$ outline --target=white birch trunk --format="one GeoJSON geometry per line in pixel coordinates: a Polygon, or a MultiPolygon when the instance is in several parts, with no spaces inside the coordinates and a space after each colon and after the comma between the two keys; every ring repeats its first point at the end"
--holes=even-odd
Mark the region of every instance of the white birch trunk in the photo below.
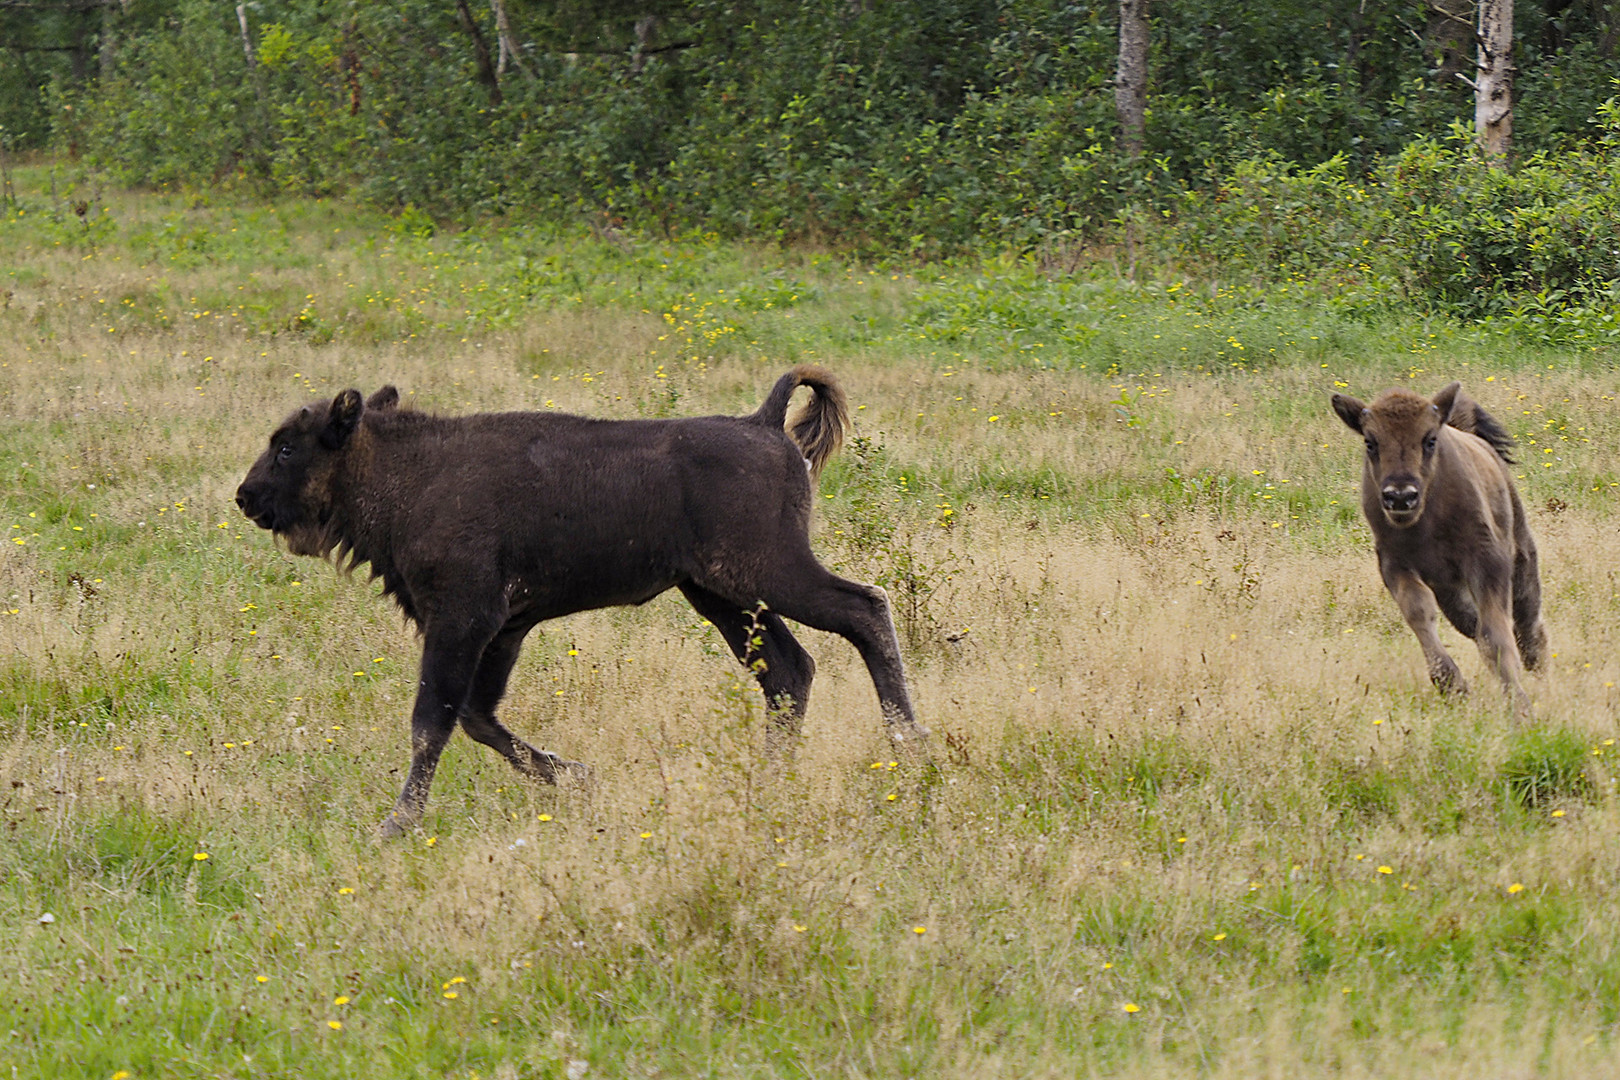
{"type": "Polygon", "coordinates": [[[515,38],[507,11],[503,0],[490,0],[497,28],[499,56],[497,67],[497,75],[504,75],[509,63],[527,78],[534,78],[533,74],[524,63],[515,38]]]}
{"type": "Polygon", "coordinates": [[[1120,24],[1118,62],[1115,81],[1116,112],[1120,126],[1120,145],[1129,157],[1140,157],[1144,147],[1147,63],[1149,42],[1148,0],[1119,0],[1120,24]]]}
{"type": "Polygon", "coordinates": [[[1513,0],[1479,0],[1477,77],[1475,81],[1475,125],[1477,142],[1486,157],[1499,166],[1505,166],[1511,149],[1514,69],[1511,56],[1513,16],[1513,0]]]}
{"type": "Polygon", "coordinates": [[[646,15],[636,21],[634,25],[636,44],[633,52],[630,70],[632,74],[639,75],[644,68],[647,57],[645,50],[651,47],[655,30],[659,21],[657,15],[646,15]]]}
{"type": "Polygon", "coordinates": [[[256,58],[250,35],[246,12],[246,4],[237,4],[236,11],[238,19],[242,44],[247,66],[250,70],[256,66],[256,58]]]}

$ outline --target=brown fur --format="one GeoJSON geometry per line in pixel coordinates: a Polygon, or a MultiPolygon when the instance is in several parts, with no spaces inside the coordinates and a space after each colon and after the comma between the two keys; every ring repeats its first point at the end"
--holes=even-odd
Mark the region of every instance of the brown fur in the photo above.
{"type": "Polygon", "coordinates": [[[778,713],[773,744],[797,729],[806,707],[815,664],[789,631],[784,617],[840,634],[857,646],[874,681],[890,735],[898,742],[921,742],[927,733],[915,719],[884,591],[833,576],[815,560],[808,542],[812,477],[838,447],[849,419],[843,392],[827,371],[803,364],[783,376],[754,415],[609,422],[556,413],[487,414],[452,418],[399,410],[392,386],[363,401],[356,389],[295,411],[277,429],[238,490],[237,502],[247,516],[286,540],[291,552],[365,564],[423,634],[422,676],[412,716],[413,752],[409,778],[382,831],[394,835],[420,819],[440,752],[458,722],[471,737],[498,750],[519,770],[546,783],[585,775],[585,767],[535,749],[500,725],[494,715],[526,633],[543,620],[590,608],[643,602],[678,587],[754,674],[778,713]],[[800,384],[815,391],[788,434],[782,430],[789,401],[800,384]]]}
{"type": "Polygon", "coordinates": [[[1538,557],[1522,503],[1507,468],[1512,437],[1454,381],[1429,400],[1402,389],[1389,390],[1370,404],[1336,393],[1331,403],[1341,420],[1366,439],[1361,505],[1373,533],[1382,578],[1424,650],[1431,680],[1444,692],[1466,693],[1465,680],[1437,636],[1438,613],[1477,643],[1482,655],[1497,672],[1522,718],[1531,708],[1520,678],[1522,668],[1537,669],[1547,649],[1547,634],[1541,617],[1538,557]]]}

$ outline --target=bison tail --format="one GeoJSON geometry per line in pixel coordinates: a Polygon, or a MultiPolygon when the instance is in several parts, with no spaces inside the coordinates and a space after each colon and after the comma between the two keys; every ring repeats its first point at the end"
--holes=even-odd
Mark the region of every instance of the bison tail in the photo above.
{"type": "Polygon", "coordinates": [[[1515,463],[1510,452],[1516,441],[1496,419],[1474,400],[1464,395],[1459,395],[1448,422],[1450,426],[1475,435],[1487,442],[1504,462],[1515,463]]]}
{"type": "Polygon", "coordinates": [[[809,464],[812,476],[818,476],[825,463],[838,450],[849,423],[849,414],[844,393],[831,373],[816,365],[803,364],[795,367],[780,378],[763,404],[749,419],[754,422],[778,429],[784,427],[788,405],[797,386],[804,385],[811,387],[815,393],[809,403],[794,416],[788,433],[809,464]]]}

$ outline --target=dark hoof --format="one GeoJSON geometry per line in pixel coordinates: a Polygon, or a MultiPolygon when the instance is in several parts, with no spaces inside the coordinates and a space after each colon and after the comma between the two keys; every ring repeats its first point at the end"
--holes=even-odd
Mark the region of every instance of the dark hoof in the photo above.
{"type": "Polygon", "coordinates": [[[392,811],[382,820],[377,829],[377,839],[384,841],[392,840],[406,835],[410,830],[411,826],[402,819],[396,811],[392,811]]]}
{"type": "Polygon", "coordinates": [[[889,726],[886,733],[896,749],[913,759],[931,760],[929,730],[916,723],[894,723],[889,726]]]}
{"type": "Polygon", "coordinates": [[[765,730],[764,739],[767,759],[774,764],[791,764],[795,759],[800,740],[799,733],[775,724],[768,724],[765,730]]]}
{"type": "Polygon", "coordinates": [[[1528,641],[1518,641],[1523,665],[1527,671],[1535,672],[1541,669],[1548,644],[1548,636],[1544,625],[1538,625],[1528,641]]]}
{"type": "Polygon", "coordinates": [[[553,759],[554,781],[558,787],[571,790],[589,791],[594,788],[595,780],[594,771],[586,763],[553,759]]]}
{"type": "Polygon", "coordinates": [[[1460,699],[1468,696],[1468,684],[1457,668],[1452,670],[1435,672],[1431,674],[1431,681],[1444,697],[1460,699]]]}

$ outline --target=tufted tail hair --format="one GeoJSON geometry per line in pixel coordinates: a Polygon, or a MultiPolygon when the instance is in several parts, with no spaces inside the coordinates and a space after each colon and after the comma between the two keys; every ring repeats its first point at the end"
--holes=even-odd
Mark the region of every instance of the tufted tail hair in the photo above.
{"type": "Polygon", "coordinates": [[[794,417],[786,430],[809,464],[812,478],[818,477],[823,466],[839,448],[849,424],[849,413],[843,390],[831,373],[816,365],[802,364],[796,366],[778,380],[765,401],[748,419],[760,424],[781,429],[786,422],[786,412],[794,391],[802,384],[813,389],[813,397],[794,417]]]}
{"type": "Polygon", "coordinates": [[[1459,392],[1448,421],[1448,425],[1477,436],[1487,442],[1504,462],[1515,463],[1510,452],[1516,440],[1491,414],[1465,393],[1459,392]]]}

